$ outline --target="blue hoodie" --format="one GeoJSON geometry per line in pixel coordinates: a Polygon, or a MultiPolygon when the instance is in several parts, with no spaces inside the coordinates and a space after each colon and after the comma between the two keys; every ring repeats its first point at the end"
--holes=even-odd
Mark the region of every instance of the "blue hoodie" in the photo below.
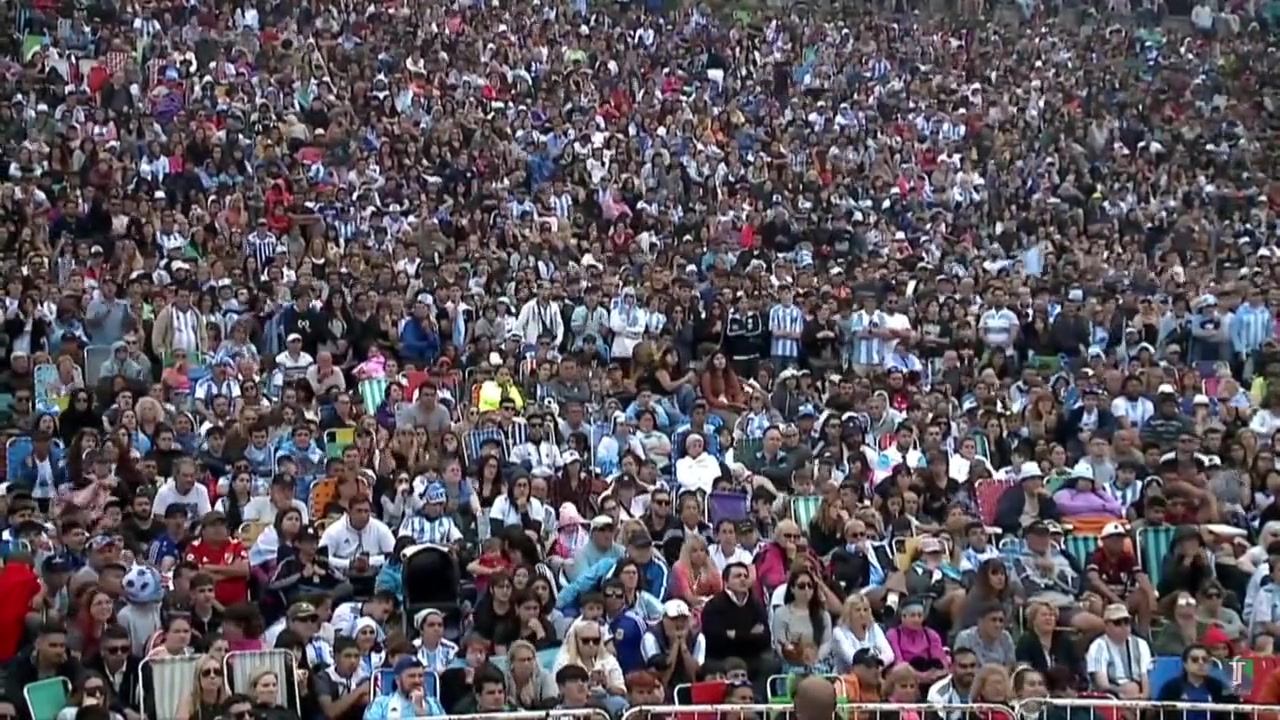
{"type": "Polygon", "coordinates": [[[402,361],[411,362],[420,366],[426,366],[433,365],[440,353],[440,338],[437,332],[424,327],[423,322],[411,317],[405,324],[400,333],[401,346],[400,351],[402,361]]]}
{"type": "MultiPolygon", "coordinates": [[[[606,557],[589,568],[565,587],[557,597],[556,607],[563,611],[576,610],[579,596],[595,589],[611,575],[620,558],[606,557]]],[[[664,562],[655,554],[648,564],[643,566],[645,577],[644,587],[660,602],[666,599],[667,584],[669,572],[664,562]]]]}

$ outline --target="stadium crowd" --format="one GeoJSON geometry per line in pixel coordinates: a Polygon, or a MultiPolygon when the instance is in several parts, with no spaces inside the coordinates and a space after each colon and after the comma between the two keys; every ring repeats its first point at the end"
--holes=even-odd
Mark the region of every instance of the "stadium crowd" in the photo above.
{"type": "Polygon", "coordinates": [[[1270,662],[1280,630],[1280,238],[1273,6],[1256,2],[895,2],[731,7],[657,0],[420,3],[27,0],[4,5],[0,189],[0,428],[6,435],[0,582],[0,720],[383,720],[541,709],[597,710],[600,718],[671,704],[794,704],[800,716],[828,702],[974,703],[1066,718],[1050,697],[1277,704],[1280,681],[1270,662]]]}

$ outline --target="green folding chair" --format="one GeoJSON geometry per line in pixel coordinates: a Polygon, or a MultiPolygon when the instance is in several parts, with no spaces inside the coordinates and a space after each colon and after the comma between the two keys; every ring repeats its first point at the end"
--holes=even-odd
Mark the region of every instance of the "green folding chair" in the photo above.
{"type": "Polygon", "coordinates": [[[1162,575],[1162,567],[1165,558],[1169,553],[1176,530],[1176,526],[1160,526],[1158,527],[1143,527],[1138,530],[1136,536],[1136,549],[1141,566],[1145,569],[1154,586],[1158,586],[1162,575]]]}
{"type": "Polygon", "coordinates": [[[378,410],[386,396],[390,382],[387,378],[368,378],[358,382],[358,391],[367,413],[374,413],[378,410]]]}
{"type": "Polygon", "coordinates": [[[810,524],[817,515],[822,498],[818,496],[791,496],[790,505],[792,518],[800,527],[802,532],[807,532],[810,524]]]}
{"type": "Polygon", "coordinates": [[[326,456],[329,459],[341,458],[346,448],[354,444],[355,440],[355,428],[335,428],[325,431],[323,438],[326,456]]]}
{"type": "Polygon", "coordinates": [[[1082,567],[1087,565],[1092,554],[1100,546],[1100,537],[1092,535],[1086,535],[1068,534],[1064,539],[1064,544],[1065,548],[1077,561],[1081,563],[1082,567]]]}
{"type": "Polygon", "coordinates": [[[23,690],[23,694],[30,716],[34,720],[55,720],[57,716],[68,704],[68,699],[71,692],[71,683],[64,677],[55,677],[26,685],[23,690]]]}

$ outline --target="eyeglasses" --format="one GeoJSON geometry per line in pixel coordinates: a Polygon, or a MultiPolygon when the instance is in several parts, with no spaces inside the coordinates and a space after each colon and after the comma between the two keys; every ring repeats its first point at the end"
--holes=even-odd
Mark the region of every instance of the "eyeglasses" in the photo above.
{"type": "Polygon", "coordinates": [[[229,714],[236,720],[243,720],[253,718],[253,712],[250,708],[245,710],[233,711],[229,714]]]}
{"type": "Polygon", "coordinates": [[[1123,619],[1112,620],[1108,620],[1107,624],[1115,626],[1127,626],[1131,623],[1129,618],[1121,618],[1123,619]]]}
{"type": "Polygon", "coordinates": [[[655,505],[664,506],[669,506],[672,502],[668,499],[655,499],[651,500],[651,504],[655,505]]]}
{"type": "Polygon", "coordinates": [[[591,645],[597,645],[601,643],[601,637],[597,636],[593,637],[586,637],[580,636],[579,640],[582,644],[591,645]]]}
{"type": "Polygon", "coordinates": [[[1187,662],[1192,663],[1201,664],[1209,662],[1209,656],[1205,655],[1191,655],[1187,657],[1187,662]]]}
{"type": "Polygon", "coordinates": [[[90,687],[86,686],[83,691],[85,695],[93,697],[99,697],[104,694],[105,690],[104,686],[96,686],[90,687]]]}
{"type": "Polygon", "coordinates": [[[126,654],[130,651],[130,647],[127,645],[122,645],[118,646],[110,646],[102,648],[102,653],[110,655],[122,655],[126,654]]]}
{"type": "Polygon", "coordinates": [[[608,592],[603,595],[607,599],[623,599],[624,595],[620,592],[608,592]]]}
{"type": "Polygon", "coordinates": [[[202,669],[200,674],[201,678],[206,679],[218,677],[222,677],[222,669],[215,667],[207,667],[202,669]]]}

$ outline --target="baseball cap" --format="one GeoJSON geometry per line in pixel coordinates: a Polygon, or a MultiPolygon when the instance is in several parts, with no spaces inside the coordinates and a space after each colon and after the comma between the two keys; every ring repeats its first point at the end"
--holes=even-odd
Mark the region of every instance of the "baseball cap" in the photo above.
{"type": "Polygon", "coordinates": [[[647,531],[640,530],[636,532],[629,537],[628,542],[629,546],[637,548],[647,548],[653,546],[653,539],[647,531]]]}
{"type": "MultiPolygon", "coordinates": [[[[613,527],[614,523],[613,519],[607,515],[597,515],[590,521],[590,528],[593,530],[599,530],[613,527]]],[[[633,535],[632,542],[634,543],[636,538],[633,535]]]]}
{"type": "Polygon", "coordinates": [[[318,612],[314,606],[306,602],[298,602],[291,606],[286,613],[289,620],[296,620],[312,616],[318,616],[318,612]]]}
{"type": "Polygon", "coordinates": [[[1104,539],[1109,537],[1118,536],[1123,536],[1127,534],[1126,530],[1122,524],[1118,522],[1113,522],[1107,524],[1103,529],[1100,535],[1104,539]]]}
{"type": "Polygon", "coordinates": [[[691,612],[689,607],[685,601],[678,599],[667,600],[663,605],[663,616],[670,618],[678,618],[683,617],[687,618],[691,616],[691,612]]]}

